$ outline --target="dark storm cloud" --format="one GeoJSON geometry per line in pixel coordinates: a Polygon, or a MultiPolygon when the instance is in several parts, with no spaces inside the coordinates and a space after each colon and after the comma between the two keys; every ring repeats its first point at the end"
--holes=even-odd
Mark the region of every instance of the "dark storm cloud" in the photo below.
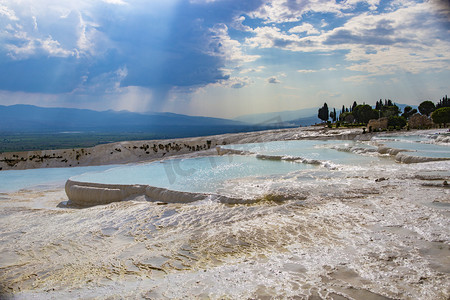
{"type": "MultiPolygon", "coordinates": [[[[26,55],[13,55],[4,49],[0,53],[0,89],[16,91],[52,93],[70,92],[81,85],[98,84],[98,78],[102,78],[102,74],[114,72],[122,67],[128,71],[120,83],[121,86],[138,86],[150,88],[169,89],[174,86],[200,86],[220,81],[229,78],[222,69],[226,63],[226,58],[215,53],[208,42],[214,37],[213,26],[219,23],[231,23],[234,18],[242,13],[255,9],[260,5],[262,1],[219,1],[208,3],[192,3],[188,1],[179,1],[172,7],[160,13],[151,10],[151,5],[116,7],[104,3],[96,5],[87,13],[73,11],[64,18],[53,17],[51,22],[37,21],[38,29],[28,25],[28,32],[22,33],[18,29],[10,34],[12,40],[7,41],[11,47],[25,47],[27,42],[35,48],[27,49],[26,55]],[[54,45],[72,52],[54,58],[50,52],[41,51],[43,38],[51,38],[54,45]],[[84,49],[85,53],[77,54],[83,51],[78,48],[80,35],[85,34],[88,29],[95,33],[90,40],[96,50],[84,49]],[[45,32],[38,38],[31,40],[32,34],[40,30],[45,32]],[[25,40],[16,36],[25,36],[25,40]]],[[[21,19],[15,22],[20,25],[21,19]]]]}

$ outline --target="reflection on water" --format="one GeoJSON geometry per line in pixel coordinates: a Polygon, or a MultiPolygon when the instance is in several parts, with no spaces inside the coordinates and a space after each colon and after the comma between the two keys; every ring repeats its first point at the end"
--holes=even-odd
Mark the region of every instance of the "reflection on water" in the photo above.
{"type": "Polygon", "coordinates": [[[257,176],[266,176],[283,174],[313,168],[313,166],[305,164],[300,164],[284,161],[259,160],[252,156],[244,156],[236,155],[234,156],[215,156],[185,159],[171,159],[160,162],[119,167],[96,173],[88,173],[78,176],[73,177],[70,179],[77,181],[116,184],[143,184],[175,190],[188,192],[207,193],[213,193],[217,191],[226,180],[257,176]]]}

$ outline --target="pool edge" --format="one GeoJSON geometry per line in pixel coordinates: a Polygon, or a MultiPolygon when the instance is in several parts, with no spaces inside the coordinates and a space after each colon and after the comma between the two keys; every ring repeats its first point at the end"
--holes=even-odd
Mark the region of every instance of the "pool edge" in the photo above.
{"type": "Polygon", "coordinates": [[[137,185],[105,184],[75,181],[70,179],[66,181],[65,190],[70,202],[78,206],[87,207],[106,204],[123,201],[132,197],[145,196],[148,201],[155,202],[178,203],[188,203],[203,200],[210,198],[225,204],[248,204],[258,201],[254,200],[235,198],[222,195],[205,193],[196,193],[176,191],[163,188],[154,187],[149,185],[137,185]]]}

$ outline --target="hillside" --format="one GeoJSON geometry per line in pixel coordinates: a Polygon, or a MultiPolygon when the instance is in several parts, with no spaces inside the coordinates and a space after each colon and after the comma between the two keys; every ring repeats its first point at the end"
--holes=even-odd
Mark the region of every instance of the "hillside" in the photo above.
{"type": "Polygon", "coordinates": [[[14,105],[10,106],[0,106],[0,132],[51,132],[74,131],[85,131],[108,132],[116,131],[121,132],[133,132],[152,131],[160,129],[169,129],[175,127],[185,127],[183,128],[196,127],[244,127],[248,125],[242,122],[224,119],[192,116],[170,113],[151,113],[147,114],[135,113],[127,111],[96,111],[84,109],[62,108],[46,108],[29,105],[14,105]]]}
{"type": "Polygon", "coordinates": [[[284,111],[267,113],[253,114],[244,115],[234,118],[233,120],[247,123],[264,125],[271,124],[281,124],[301,126],[307,126],[312,125],[316,123],[320,123],[321,121],[317,116],[318,107],[305,109],[284,111]]]}

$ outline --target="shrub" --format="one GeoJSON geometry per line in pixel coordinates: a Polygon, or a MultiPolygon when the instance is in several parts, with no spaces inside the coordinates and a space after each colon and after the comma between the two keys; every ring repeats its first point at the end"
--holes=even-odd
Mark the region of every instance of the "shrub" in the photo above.
{"type": "Polygon", "coordinates": [[[431,117],[434,123],[441,124],[445,125],[443,126],[445,127],[447,123],[450,123],[450,107],[443,107],[436,110],[432,113],[431,117]]]}
{"type": "Polygon", "coordinates": [[[372,119],[377,119],[378,115],[377,111],[373,110],[371,106],[366,104],[367,105],[360,105],[356,106],[352,113],[358,123],[362,123],[366,124],[372,119]]]}
{"type": "Polygon", "coordinates": [[[392,116],[388,118],[388,125],[389,129],[391,127],[395,128],[397,127],[401,129],[402,128],[406,126],[406,120],[404,117],[398,116],[392,116]]]}

